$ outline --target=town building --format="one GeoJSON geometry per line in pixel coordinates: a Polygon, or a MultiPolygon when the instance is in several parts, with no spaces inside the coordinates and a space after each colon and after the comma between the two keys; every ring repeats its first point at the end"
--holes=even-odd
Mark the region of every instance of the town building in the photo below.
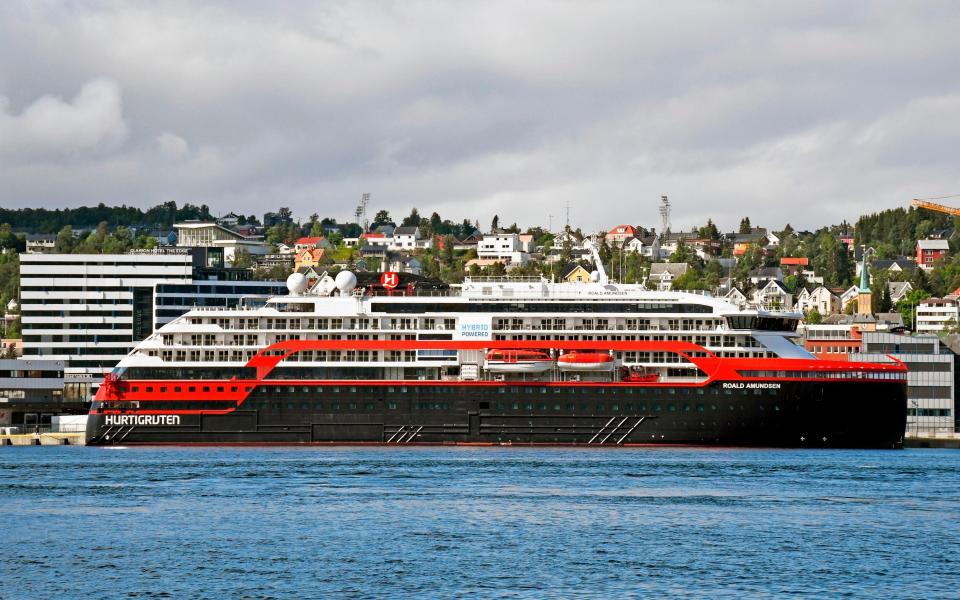
{"type": "Polygon", "coordinates": [[[656,260],[660,260],[660,247],[658,237],[651,235],[650,236],[629,238],[617,244],[609,244],[612,249],[619,249],[625,254],[633,253],[656,260]]]}
{"type": "Polygon", "coordinates": [[[410,273],[416,275],[420,275],[422,270],[420,260],[412,256],[400,256],[390,261],[386,270],[401,273],[410,273]]]}
{"type": "Polygon", "coordinates": [[[956,329],[960,320],[960,313],[958,313],[958,301],[945,298],[928,298],[921,301],[915,309],[915,330],[919,333],[939,332],[949,329],[956,329]]]}
{"type": "Polygon", "coordinates": [[[295,252],[299,252],[306,249],[320,249],[318,248],[328,249],[332,247],[325,237],[315,236],[309,237],[301,237],[294,242],[293,251],[295,252]]]}
{"type": "Polygon", "coordinates": [[[618,246],[624,242],[632,238],[638,237],[640,233],[633,225],[618,225],[610,230],[606,235],[607,243],[612,246],[614,245],[618,246]]]}
{"type": "MultiPolygon", "coordinates": [[[[893,259],[878,259],[871,262],[870,267],[871,272],[875,273],[882,270],[892,273],[912,275],[917,267],[916,261],[912,259],[901,257],[893,259]]],[[[857,266],[856,275],[859,276],[862,268],[862,260],[857,266]]]]}
{"type": "Polygon", "coordinates": [[[571,283],[583,283],[590,282],[590,272],[580,264],[576,263],[570,263],[563,268],[560,273],[560,280],[571,283]]]}
{"type": "MultiPolygon", "coordinates": [[[[578,261],[588,261],[592,260],[592,255],[591,251],[585,248],[571,248],[569,251],[569,260],[578,261]]],[[[559,247],[552,247],[544,259],[547,264],[554,264],[563,262],[563,249],[559,247]]]]}
{"type": "Polygon", "coordinates": [[[360,243],[362,247],[377,246],[384,248],[386,248],[393,245],[394,241],[394,237],[387,237],[384,233],[376,232],[369,232],[361,235],[360,238],[360,243]]]}
{"type": "Polygon", "coordinates": [[[59,360],[16,359],[0,359],[0,426],[10,426],[19,427],[22,431],[29,431],[36,427],[50,426],[52,415],[65,414],[84,414],[87,410],[86,400],[77,384],[67,384],[64,375],[64,362],[59,360]]]}
{"type": "Polygon", "coordinates": [[[937,261],[942,259],[946,259],[949,253],[949,242],[945,239],[925,239],[917,241],[916,254],[916,262],[919,267],[926,269],[932,269],[937,261]]]}
{"type": "Polygon", "coordinates": [[[519,234],[519,240],[521,251],[530,254],[534,253],[535,249],[535,242],[533,234],[519,234]]]}
{"type": "Polygon", "coordinates": [[[27,234],[25,241],[25,251],[28,253],[51,253],[55,252],[55,248],[57,236],[48,234],[27,234]]]}
{"type": "Polygon", "coordinates": [[[294,267],[295,257],[294,253],[272,253],[259,256],[254,259],[256,266],[262,268],[268,268],[281,267],[290,269],[292,271],[294,267]]]}
{"type": "Polygon", "coordinates": [[[759,287],[763,284],[770,281],[783,281],[783,273],[781,269],[777,267],[760,267],[749,272],[749,279],[752,284],[759,287]]]}
{"type": "Polygon", "coordinates": [[[889,281],[887,285],[892,304],[896,304],[902,300],[913,290],[911,282],[901,282],[889,281]]]}
{"type": "Polygon", "coordinates": [[[529,253],[523,252],[519,234],[503,232],[484,235],[477,247],[478,259],[490,259],[511,264],[525,264],[529,259],[529,253]]]}
{"type": "Polygon", "coordinates": [[[553,247],[558,248],[562,248],[564,245],[568,245],[572,248],[582,247],[583,242],[572,231],[564,230],[554,234],[553,247]]]}
{"type": "Polygon", "coordinates": [[[323,248],[311,248],[305,247],[296,253],[294,264],[294,269],[298,270],[304,267],[316,267],[320,266],[324,259],[325,251],[323,248]]]}
{"type": "Polygon", "coordinates": [[[858,352],[862,350],[862,335],[861,324],[854,324],[852,316],[848,315],[839,315],[834,319],[827,319],[821,324],[805,324],[803,329],[804,337],[804,346],[806,350],[820,359],[829,360],[848,360],[849,354],[853,352],[858,352]]]}
{"type": "Polygon", "coordinates": [[[216,219],[216,223],[228,228],[232,228],[238,226],[241,220],[246,221],[245,217],[236,214],[231,212],[223,216],[216,219]]]}
{"type": "Polygon", "coordinates": [[[796,305],[798,310],[805,313],[811,310],[816,309],[818,313],[824,316],[832,314],[839,313],[841,309],[840,298],[834,294],[827,288],[823,286],[819,286],[811,291],[803,288],[797,296],[796,305]]]}
{"type": "Polygon", "coordinates": [[[725,300],[736,306],[741,310],[746,310],[749,306],[749,301],[746,295],[739,289],[733,286],[726,294],[724,297],[725,300]]]}
{"type": "Polygon", "coordinates": [[[7,358],[16,358],[22,355],[22,338],[4,338],[6,337],[0,339],[0,357],[7,358]]]}
{"type": "Polygon", "coordinates": [[[755,228],[749,233],[744,233],[728,234],[728,238],[732,240],[733,246],[732,252],[733,256],[743,256],[751,247],[758,247],[765,248],[769,245],[769,241],[767,231],[762,228],[755,228]]]}
{"type": "Polygon", "coordinates": [[[862,351],[850,354],[850,360],[869,362],[889,362],[891,358],[904,362],[908,369],[907,408],[907,435],[934,435],[938,433],[951,433],[955,431],[955,381],[957,356],[940,342],[938,337],[931,335],[910,336],[877,332],[867,332],[862,334],[862,351]]]}
{"type": "Polygon", "coordinates": [[[222,248],[225,262],[232,264],[238,252],[243,251],[254,257],[270,253],[270,247],[259,237],[248,237],[214,222],[183,222],[174,225],[177,235],[177,247],[203,247],[222,248]]]}
{"type": "Polygon", "coordinates": [[[673,281],[687,272],[689,268],[688,263],[653,263],[650,268],[648,279],[648,287],[652,287],[660,291],[666,291],[672,289],[673,281]]]}
{"type": "Polygon", "coordinates": [[[412,250],[418,248],[421,240],[419,227],[415,226],[403,226],[395,228],[390,248],[396,250],[412,250]]]}
{"type": "Polygon", "coordinates": [[[756,307],[764,310],[779,311],[790,310],[793,306],[793,295],[785,286],[781,281],[771,280],[765,283],[754,292],[753,299],[753,303],[756,307]]]}
{"type": "Polygon", "coordinates": [[[97,387],[105,374],[140,341],[150,335],[156,327],[196,306],[236,306],[243,296],[286,290],[281,284],[241,281],[249,277],[249,270],[223,268],[223,248],[178,248],[139,250],[120,255],[100,254],[24,254],[20,255],[21,319],[24,358],[30,360],[57,360],[65,362],[65,377],[68,383],[76,383],[86,390],[97,387]],[[233,289],[246,288],[231,292],[217,286],[225,283],[233,289]]]}
{"type": "Polygon", "coordinates": [[[857,300],[859,295],[859,286],[855,285],[852,285],[840,294],[841,306],[841,311],[846,311],[849,304],[857,300]]]}
{"type": "MultiPolygon", "coordinates": [[[[460,239],[455,241],[454,246],[454,251],[464,251],[475,250],[479,243],[483,239],[483,235],[478,231],[476,230],[460,239]]],[[[554,245],[556,245],[556,240],[554,240],[554,245]]]]}
{"type": "Polygon", "coordinates": [[[192,279],[194,258],[188,249],[174,249],[167,251],[119,255],[81,254],[21,254],[21,321],[24,358],[66,361],[66,374],[86,380],[87,384],[98,385],[103,376],[140,341],[153,332],[154,286],[159,283],[188,284],[192,279]]]}
{"type": "Polygon", "coordinates": [[[796,275],[807,270],[809,266],[809,259],[805,257],[783,257],[780,262],[780,266],[787,275],[796,275]]]}

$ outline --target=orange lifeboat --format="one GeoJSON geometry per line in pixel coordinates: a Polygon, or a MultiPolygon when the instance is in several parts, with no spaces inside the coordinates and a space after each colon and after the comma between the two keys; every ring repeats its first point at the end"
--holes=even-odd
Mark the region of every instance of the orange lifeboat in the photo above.
{"type": "Polygon", "coordinates": [[[490,350],[485,356],[485,367],[488,371],[500,373],[541,373],[551,369],[554,363],[550,356],[545,352],[533,350],[490,350]]]}
{"type": "Polygon", "coordinates": [[[621,380],[625,382],[638,383],[654,383],[659,381],[660,377],[659,373],[655,371],[641,367],[634,367],[630,368],[624,367],[621,370],[621,380]]]}
{"type": "Polygon", "coordinates": [[[560,356],[557,361],[558,367],[564,371],[608,371],[613,369],[614,365],[614,358],[609,354],[605,352],[591,351],[571,351],[560,356]]]}

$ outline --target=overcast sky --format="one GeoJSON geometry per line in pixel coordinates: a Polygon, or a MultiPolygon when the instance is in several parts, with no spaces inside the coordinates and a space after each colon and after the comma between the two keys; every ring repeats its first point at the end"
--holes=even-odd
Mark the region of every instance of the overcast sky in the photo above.
{"type": "Polygon", "coordinates": [[[415,207],[450,219],[475,218],[486,228],[495,212],[507,223],[562,226],[568,201],[572,225],[594,230],[622,223],[658,226],[657,206],[663,193],[672,198],[674,230],[713,220],[727,230],[748,214],[756,225],[813,227],[908,203],[911,198],[960,193],[960,2],[940,2],[467,2],[421,3],[405,1],[377,3],[178,2],[146,3],[5,1],[0,4],[0,206],[64,207],[103,202],[147,207],[167,200],[209,204],[216,215],[234,210],[249,214],[289,205],[299,217],[315,212],[345,221],[364,192],[372,193],[371,212],[388,208],[396,219],[415,207]]]}

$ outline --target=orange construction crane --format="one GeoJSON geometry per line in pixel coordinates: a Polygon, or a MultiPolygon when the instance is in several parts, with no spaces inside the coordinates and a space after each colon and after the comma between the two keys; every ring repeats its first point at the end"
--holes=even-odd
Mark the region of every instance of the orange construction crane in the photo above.
{"type": "Polygon", "coordinates": [[[945,213],[954,216],[960,216],[960,209],[924,200],[914,199],[911,203],[913,206],[939,212],[945,213]]]}

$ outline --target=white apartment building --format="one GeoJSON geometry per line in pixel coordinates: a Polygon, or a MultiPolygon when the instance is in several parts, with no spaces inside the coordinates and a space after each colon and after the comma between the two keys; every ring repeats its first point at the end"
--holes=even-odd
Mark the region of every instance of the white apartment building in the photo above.
{"type": "Polygon", "coordinates": [[[958,312],[958,304],[956,300],[933,298],[929,298],[920,302],[916,309],[915,330],[919,333],[942,331],[949,327],[956,327],[960,321],[960,312],[958,312]]]}
{"type": "Polygon", "coordinates": [[[477,246],[478,258],[506,261],[510,264],[525,264],[529,259],[529,254],[523,251],[523,246],[519,234],[512,233],[485,234],[477,246]]]}
{"type": "Polygon", "coordinates": [[[116,255],[81,254],[21,254],[21,312],[24,359],[67,360],[66,377],[74,381],[87,379],[93,385],[98,385],[103,376],[140,341],[152,333],[154,322],[154,286],[159,283],[190,283],[193,272],[193,257],[187,249],[173,249],[151,253],[116,255]]]}
{"type": "Polygon", "coordinates": [[[402,250],[411,250],[417,248],[420,241],[419,227],[414,226],[401,226],[394,230],[392,241],[390,245],[391,249],[402,250]]]}

